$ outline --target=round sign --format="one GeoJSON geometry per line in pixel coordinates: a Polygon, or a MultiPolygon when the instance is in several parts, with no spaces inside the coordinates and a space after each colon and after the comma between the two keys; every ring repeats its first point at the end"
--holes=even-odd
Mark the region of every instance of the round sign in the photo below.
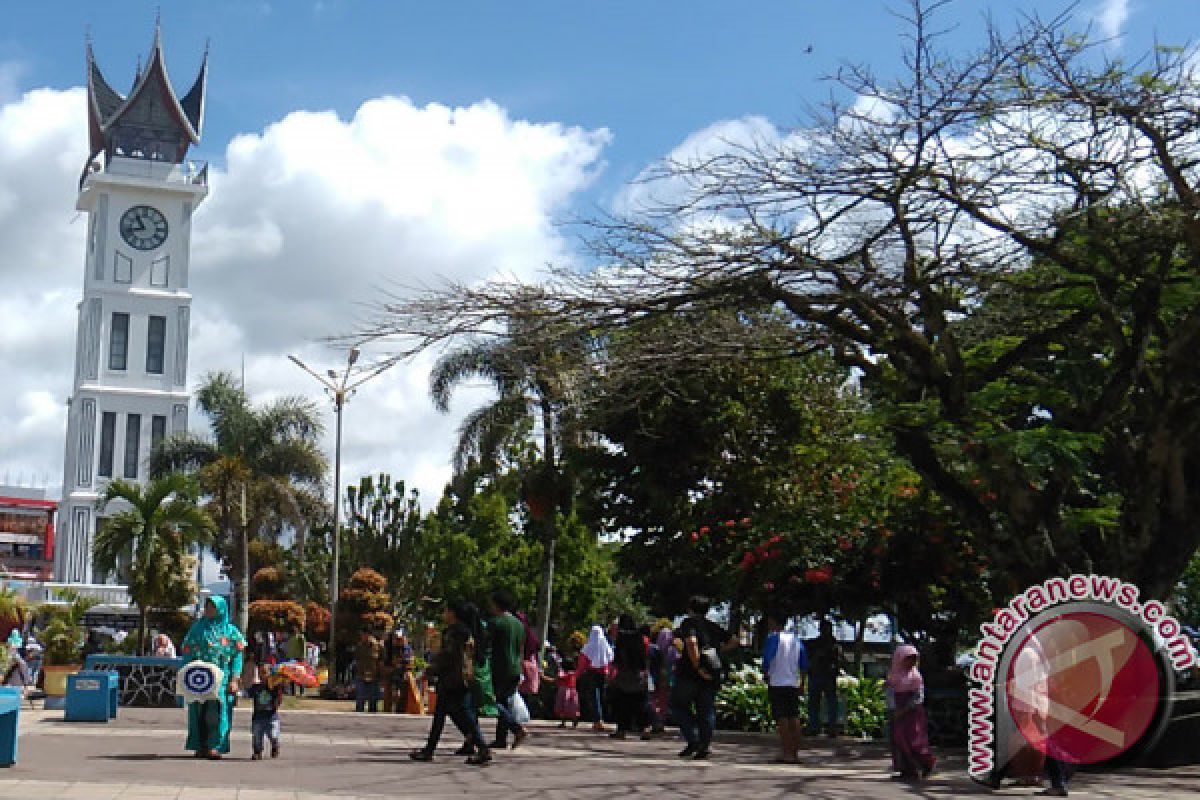
{"type": "Polygon", "coordinates": [[[1110,760],[1129,750],[1140,740],[1155,716],[1160,700],[1160,680],[1154,655],[1139,635],[1118,619],[1100,612],[1067,612],[1039,626],[1024,639],[1010,663],[1006,684],[1007,699],[1017,728],[1030,744],[1053,759],[1076,764],[1092,764],[1110,760]]]}
{"type": "Polygon", "coordinates": [[[215,665],[201,661],[196,661],[184,665],[180,670],[178,677],[178,693],[182,695],[190,702],[201,702],[208,699],[218,698],[220,685],[223,678],[223,672],[215,665]]]}

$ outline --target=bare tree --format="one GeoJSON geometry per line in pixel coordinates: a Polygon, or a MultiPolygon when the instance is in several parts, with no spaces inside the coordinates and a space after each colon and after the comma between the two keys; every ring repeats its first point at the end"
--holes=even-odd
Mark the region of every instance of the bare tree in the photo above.
{"type": "Polygon", "coordinates": [[[864,66],[845,66],[834,79],[847,102],[832,101],[795,132],[727,143],[704,155],[668,159],[643,178],[643,206],[630,215],[592,221],[588,239],[600,266],[587,272],[555,268],[539,286],[506,282],[437,288],[384,302],[366,334],[394,341],[399,356],[470,334],[494,332],[517,305],[534,301],[543,313],[526,331],[529,340],[573,330],[602,335],[657,313],[699,318],[710,309],[778,306],[793,318],[792,338],[773,341],[739,339],[736,330],[700,329],[689,339],[655,343],[620,368],[645,368],[650,391],[656,362],[825,349],[861,371],[866,389],[889,401],[895,443],[924,477],[989,541],[996,573],[1015,583],[1071,569],[1100,569],[1138,581],[1146,591],[1167,591],[1200,541],[1197,455],[1200,385],[1193,354],[1200,348],[1200,174],[1200,95],[1190,50],[1159,47],[1134,64],[1115,61],[1064,17],[1025,17],[1006,31],[989,21],[985,45],[967,57],[943,51],[937,16],[944,3],[914,0],[909,7],[904,77],[885,83],[864,66]]]}

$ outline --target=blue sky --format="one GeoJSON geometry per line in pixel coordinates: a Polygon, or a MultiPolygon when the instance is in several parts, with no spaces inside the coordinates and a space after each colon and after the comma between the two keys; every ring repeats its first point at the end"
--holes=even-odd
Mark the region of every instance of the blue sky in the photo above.
{"type": "MultiPolygon", "coordinates": [[[[889,9],[905,8],[899,0],[800,0],[764,2],[617,0],[605,3],[214,0],[7,3],[0,29],[0,265],[0,373],[7,377],[0,408],[0,482],[35,483],[55,491],[61,477],[66,398],[71,386],[86,223],[74,209],[78,178],[85,159],[84,36],[89,31],[102,69],[118,90],[130,86],[137,58],[148,53],[159,3],[169,72],[180,91],[190,86],[206,42],[211,39],[211,71],[203,142],[194,156],[214,162],[211,194],[197,212],[192,247],[191,385],[210,370],[246,368],[247,386],[256,401],[291,393],[320,399],[316,385],[285,358],[295,353],[321,370],[343,359],[321,340],[343,332],[379,284],[535,276],[543,263],[579,258],[578,247],[559,220],[609,208],[629,180],[687,140],[720,144],[726,134],[803,125],[806,107],[829,96],[827,77],[843,62],[869,62],[882,77],[898,71],[903,25],[889,9]]],[[[429,507],[447,478],[457,422],[487,396],[480,390],[464,391],[447,416],[434,411],[428,397],[428,359],[392,370],[360,392],[347,412],[346,476],[385,469],[421,488],[429,507]]],[[[1084,0],[1075,7],[1079,26],[1119,35],[1107,48],[1114,57],[1144,52],[1156,37],[1177,44],[1197,38],[1196,0],[1084,0]]],[[[1034,1],[955,0],[942,14],[956,48],[977,43],[985,12],[1007,21],[1034,1]]],[[[1067,6],[1054,0],[1035,4],[1046,14],[1067,6]]]]}
{"type": "MultiPolygon", "coordinates": [[[[367,98],[388,94],[408,96],[418,105],[434,102],[455,106],[490,98],[515,118],[607,129],[614,135],[604,154],[606,167],[593,189],[578,199],[604,205],[619,186],[692,133],[719,120],[760,114],[783,128],[802,122],[805,104],[819,102],[832,90],[824,79],[844,61],[869,62],[883,75],[897,69],[904,3],[896,0],[800,0],[739,3],[713,1],[569,3],[560,0],[517,3],[466,1],[443,2],[207,0],[200,2],[87,2],[10,5],[0,38],[0,61],[18,64],[17,88],[66,87],[82,83],[82,36],[89,30],[104,71],[118,88],[130,79],[138,56],[147,50],[156,10],[160,5],[169,66],[176,84],[190,82],[206,39],[212,40],[212,67],[206,134],[200,153],[216,160],[233,133],[258,130],[292,110],[334,110],[347,117],[367,98]]],[[[1157,36],[1177,44],[1197,30],[1194,0],[1087,0],[1076,5],[1076,17],[1102,28],[1105,9],[1124,17],[1122,48],[1133,52],[1157,36]]],[[[1043,15],[1068,6],[1062,2],[983,2],[957,0],[941,16],[957,28],[952,38],[966,46],[977,38],[985,12],[1009,20],[1017,9],[1041,8],[1043,15]]]]}

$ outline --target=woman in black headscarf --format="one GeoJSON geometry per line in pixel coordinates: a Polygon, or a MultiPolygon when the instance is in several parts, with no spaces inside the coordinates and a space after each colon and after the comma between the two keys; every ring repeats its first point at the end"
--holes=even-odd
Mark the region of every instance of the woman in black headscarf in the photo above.
{"type": "Polygon", "coordinates": [[[471,603],[455,602],[448,604],[443,612],[443,619],[447,627],[443,633],[441,650],[436,654],[426,671],[426,676],[437,683],[436,705],[429,735],[425,747],[410,752],[410,758],[417,761],[431,761],[443,730],[446,717],[450,718],[475,749],[465,763],[481,766],[491,761],[491,754],[479,728],[471,691],[476,663],[480,653],[486,653],[478,612],[471,603]]]}

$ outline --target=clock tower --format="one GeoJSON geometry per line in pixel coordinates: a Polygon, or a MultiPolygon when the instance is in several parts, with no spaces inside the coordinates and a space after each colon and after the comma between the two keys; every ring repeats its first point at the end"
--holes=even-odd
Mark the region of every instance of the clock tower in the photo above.
{"type": "Polygon", "coordinates": [[[97,527],[105,522],[94,504],[109,479],[146,481],[150,449],[163,437],[186,430],[189,405],[187,373],[190,310],[189,251],[192,216],[207,193],[207,166],[186,160],[189,147],[199,142],[203,117],[208,53],[191,88],[180,98],[168,78],[158,29],[145,69],[139,68],[127,97],[112,89],[98,67],[89,41],[86,51],[90,153],[81,176],[76,207],[88,217],[83,294],[79,309],[73,390],[69,403],[60,533],[55,555],[55,579],[75,583],[102,582],[109,576],[93,574],[91,551],[97,527]]]}

